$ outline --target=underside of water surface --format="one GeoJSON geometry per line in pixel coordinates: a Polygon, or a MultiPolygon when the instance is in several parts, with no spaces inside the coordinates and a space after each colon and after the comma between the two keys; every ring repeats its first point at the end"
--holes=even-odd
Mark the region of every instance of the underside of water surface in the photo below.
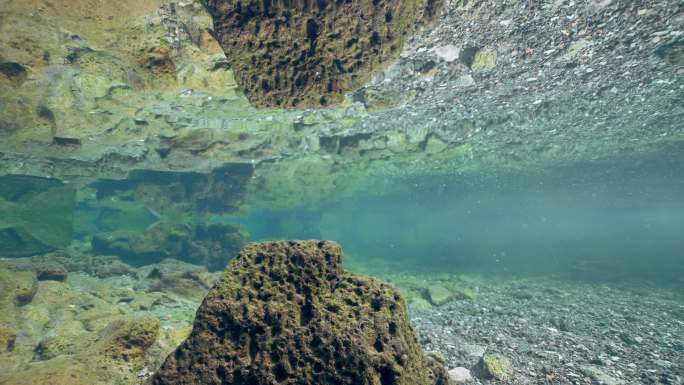
{"type": "Polygon", "coordinates": [[[241,385],[684,384],[684,5],[673,0],[539,1],[451,0],[371,1],[123,0],[116,2],[82,0],[0,1],[0,385],[219,384],[241,385]],[[265,243],[278,240],[334,240],[342,249],[339,269],[334,243],[265,243]],[[285,335],[297,341],[285,355],[274,338],[285,335]],[[318,347],[333,346],[341,353],[330,356],[318,347]]]}

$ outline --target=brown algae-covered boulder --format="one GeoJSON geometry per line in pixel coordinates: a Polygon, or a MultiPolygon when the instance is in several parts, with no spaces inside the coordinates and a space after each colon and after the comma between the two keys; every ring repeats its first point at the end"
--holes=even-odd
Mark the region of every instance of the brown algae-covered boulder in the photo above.
{"type": "Polygon", "coordinates": [[[310,385],[423,385],[446,384],[444,367],[424,355],[408,319],[404,301],[395,288],[370,278],[358,276],[344,271],[341,265],[341,249],[336,243],[325,241],[279,241],[248,245],[228,266],[223,275],[207,295],[197,313],[192,333],[166,361],[152,379],[154,385],[191,384],[310,385]]]}
{"type": "Polygon", "coordinates": [[[442,2],[441,0],[358,0],[354,1],[300,0],[203,0],[204,4],[212,17],[215,36],[233,67],[237,81],[251,102],[257,107],[314,107],[340,103],[344,93],[360,86],[369,79],[371,72],[381,69],[382,65],[398,57],[407,36],[413,33],[420,24],[433,18],[442,2]]]}

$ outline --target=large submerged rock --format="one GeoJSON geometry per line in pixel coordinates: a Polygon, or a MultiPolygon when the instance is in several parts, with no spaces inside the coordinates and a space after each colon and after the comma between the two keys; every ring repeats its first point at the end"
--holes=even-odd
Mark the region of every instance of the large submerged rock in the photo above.
{"type": "Polygon", "coordinates": [[[316,1],[204,0],[205,4],[213,19],[215,36],[232,64],[238,81],[252,103],[257,106],[319,106],[341,102],[344,92],[360,86],[370,77],[371,71],[380,69],[384,63],[398,56],[408,35],[415,31],[422,21],[433,17],[441,1],[430,0],[344,1],[316,1]]]}
{"type": "Polygon", "coordinates": [[[197,313],[193,330],[189,338],[170,356],[152,379],[153,385],[190,384],[293,384],[406,385],[449,384],[444,365],[438,358],[424,355],[408,319],[403,299],[395,289],[373,279],[354,275],[343,270],[341,264],[341,249],[337,244],[326,241],[280,241],[247,246],[229,265],[223,276],[208,294],[197,313]]]}

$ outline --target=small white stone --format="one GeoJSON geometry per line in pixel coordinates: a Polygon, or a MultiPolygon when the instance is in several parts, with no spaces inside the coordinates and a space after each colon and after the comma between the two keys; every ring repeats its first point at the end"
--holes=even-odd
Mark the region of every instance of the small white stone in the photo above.
{"type": "Polygon", "coordinates": [[[436,47],[431,50],[433,54],[447,62],[452,62],[458,59],[460,53],[460,49],[454,45],[450,44],[436,47]]]}
{"type": "Polygon", "coordinates": [[[462,367],[457,367],[452,369],[448,372],[450,379],[457,385],[464,384],[471,380],[472,378],[470,371],[466,368],[462,367]]]}

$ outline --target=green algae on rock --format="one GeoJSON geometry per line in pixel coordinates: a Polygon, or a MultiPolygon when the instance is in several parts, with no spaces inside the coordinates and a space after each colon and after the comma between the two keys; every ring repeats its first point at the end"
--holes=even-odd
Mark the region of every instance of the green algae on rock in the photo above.
{"type": "MultiPolygon", "coordinates": [[[[138,272],[129,268],[119,272],[127,275],[115,276],[108,266],[104,271],[92,270],[92,264],[104,264],[108,257],[96,258],[89,262],[79,255],[65,256],[53,252],[45,257],[15,258],[0,261],[0,383],[16,385],[30,384],[41,385],[124,385],[141,383],[140,371],[159,366],[158,358],[164,356],[174,349],[187,335],[189,324],[199,299],[207,292],[207,287],[200,288],[202,294],[194,295],[191,301],[168,292],[160,293],[148,293],[145,288],[148,281],[146,271],[157,266],[150,266],[138,272]],[[45,259],[58,259],[69,272],[69,278],[66,282],[52,281],[36,281],[35,269],[45,263],[45,259]],[[33,299],[24,303],[18,303],[15,298],[17,291],[32,288],[35,293],[33,299]],[[84,270],[99,275],[105,274],[108,278],[99,278],[78,272],[84,270]],[[133,290],[133,285],[140,285],[140,290],[133,290]]],[[[187,267],[178,266],[179,271],[187,267]]]]}
{"type": "Polygon", "coordinates": [[[210,291],[198,311],[191,335],[166,361],[152,379],[154,385],[200,383],[208,385],[228,383],[235,384],[351,384],[366,385],[389,384],[403,385],[432,384],[447,385],[448,381],[443,363],[438,356],[424,356],[408,318],[403,299],[395,289],[376,280],[345,272],[341,265],[341,249],[336,243],[325,241],[278,241],[247,246],[228,266],[223,276],[210,291]]]}
{"type": "Polygon", "coordinates": [[[344,93],[362,85],[370,78],[372,72],[376,71],[389,61],[398,57],[408,36],[422,23],[433,18],[442,2],[432,0],[331,2],[318,0],[314,6],[309,2],[238,0],[203,0],[214,21],[214,34],[233,66],[238,83],[254,105],[273,107],[312,107],[341,103],[344,93]]]}
{"type": "Polygon", "coordinates": [[[510,359],[500,354],[485,354],[478,363],[475,370],[480,377],[502,381],[508,380],[511,374],[512,366],[510,359]]]}
{"type": "Polygon", "coordinates": [[[156,340],[159,334],[160,325],[160,321],[152,316],[138,319],[122,319],[111,321],[101,333],[99,342],[93,348],[112,358],[127,361],[139,360],[144,358],[147,351],[156,340]]]}

